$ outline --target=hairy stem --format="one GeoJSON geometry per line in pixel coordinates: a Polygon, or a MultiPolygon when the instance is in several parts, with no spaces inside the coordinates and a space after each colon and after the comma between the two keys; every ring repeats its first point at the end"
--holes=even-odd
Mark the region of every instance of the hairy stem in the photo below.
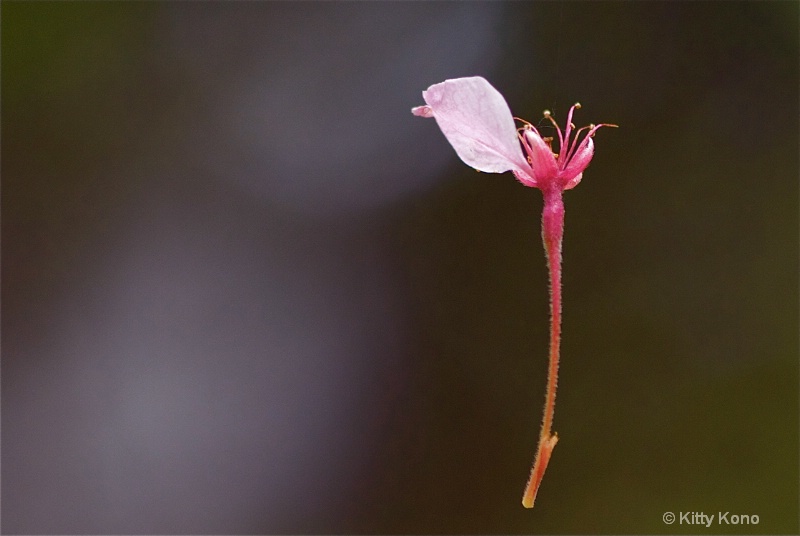
{"type": "Polygon", "coordinates": [[[559,437],[551,431],[555,406],[560,350],[561,312],[561,256],[564,220],[564,209],[561,190],[544,191],[544,206],[542,218],[542,236],[549,270],[550,284],[550,305],[551,319],[549,365],[543,419],[536,456],[523,497],[522,503],[525,508],[532,508],[553,450],[559,437]]]}

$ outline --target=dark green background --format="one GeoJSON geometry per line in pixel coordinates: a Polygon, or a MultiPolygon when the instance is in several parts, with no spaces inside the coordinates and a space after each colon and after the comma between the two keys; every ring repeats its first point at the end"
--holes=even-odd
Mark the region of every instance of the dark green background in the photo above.
{"type": "MultiPolygon", "coordinates": [[[[524,2],[489,4],[380,3],[2,3],[2,315],[3,371],[2,527],[3,533],[445,533],[790,534],[798,532],[798,4],[793,2],[524,2]],[[211,452],[205,485],[154,489],[146,471],[120,482],[151,499],[133,503],[93,502],[92,475],[114,475],[114,469],[65,441],[59,430],[84,414],[66,377],[54,383],[47,370],[68,371],[86,355],[59,342],[60,325],[50,312],[77,286],[99,292],[95,303],[104,303],[103,259],[122,235],[147,240],[136,232],[143,198],[171,213],[173,203],[191,215],[169,232],[203,244],[205,214],[260,255],[285,256],[288,271],[311,270],[309,293],[335,285],[328,272],[346,273],[374,254],[383,287],[391,289],[394,325],[363,352],[381,372],[358,400],[367,410],[332,426],[367,453],[352,476],[305,490],[278,518],[261,508],[273,498],[254,485],[232,515],[216,480],[235,481],[223,452],[211,452]],[[393,20],[441,21],[443,38],[426,46],[445,49],[448,16],[481,9],[494,14],[493,43],[485,63],[454,71],[449,63],[397,62],[383,42],[355,31],[341,49],[377,47],[417,90],[397,98],[378,74],[371,93],[388,95],[369,123],[414,130],[387,154],[364,154],[362,164],[379,176],[388,160],[418,162],[424,155],[450,155],[434,184],[357,213],[314,216],[253,199],[199,166],[192,179],[153,180],[183,166],[182,140],[218,105],[215,87],[239,83],[238,74],[247,70],[248,40],[238,41],[236,24],[248,19],[279,56],[283,50],[274,30],[295,36],[288,48],[315,45],[307,14],[324,26],[329,14],[360,19],[400,46],[414,42],[413,25],[395,26],[393,20]],[[584,104],[575,122],[614,122],[621,127],[597,132],[595,159],[577,189],[566,193],[562,366],[554,427],[560,437],[533,512],[519,505],[537,439],[546,374],[548,303],[546,272],[539,234],[540,195],[507,176],[479,175],[459,161],[434,124],[409,115],[425,87],[449,77],[483,74],[504,94],[514,114],[536,123],[546,107],[560,117],[578,99],[584,104]],[[203,72],[163,52],[163,28],[190,25],[197,11],[221,14],[206,42],[225,51],[219,69],[203,72]],[[691,526],[661,522],[664,511],[758,514],[758,526],[691,526]],[[315,244],[331,244],[338,265],[313,270],[315,244]],[[61,398],[30,414],[36,399],[55,392],[61,398]],[[292,255],[296,242],[310,243],[308,255],[292,255]],[[70,508],[52,509],[61,496],[70,508]],[[54,452],[45,461],[32,452],[54,452]],[[195,507],[213,513],[198,519],[195,507]]],[[[235,376],[240,351],[210,333],[188,331],[200,346],[213,346],[235,376]]],[[[346,69],[325,86],[331,108],[350,83],[346,69]]],[[[260,329],[245,322],[235,333],[244,346],[260,329]]],[[[179,269],[189,280],[200,267],[189,255],[179,269]]],[[[253,474],[276,463],[264,456],[245,472],[253,474]]],[[[346,148],[349,139],[333,135],[326,142],[346,148]]],[[[322,89],[300,85],[293,99],[322,89]]],[[[307,129],[331,128],[299,116],[307,129]]],[[[100,434],[89,419],[82,434],[100,434]]],[[[358,290],[345,288],[337,295],[343,301],[358,290]]],[[[87,340],[109,336],[100,331],[88,331],[87,340]]],[[[225,312],[210,312],[212,324],[225,312]]]]}

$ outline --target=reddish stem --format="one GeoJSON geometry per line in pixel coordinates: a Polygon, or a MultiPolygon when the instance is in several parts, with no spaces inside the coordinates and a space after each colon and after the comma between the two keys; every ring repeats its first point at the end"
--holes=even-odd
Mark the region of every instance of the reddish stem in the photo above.
{"type": "Polygon", "coordinates": [[[542,235],[549,271],[550,282],[551,314],[550,346],[548,376],[543,421],[536,456],[522,501],[523,507],[532,508],[551,455],[559,437],[551,432],[555,405],[560,351],[561,309],[561,259],[564,218],[564,208],[561,189],[544,190],[544,205],[542,219],[542,235]]]}

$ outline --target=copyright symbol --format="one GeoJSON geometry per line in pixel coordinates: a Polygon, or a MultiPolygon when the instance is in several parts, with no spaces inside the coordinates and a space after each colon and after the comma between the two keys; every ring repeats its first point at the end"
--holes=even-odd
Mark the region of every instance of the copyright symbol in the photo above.
{"type": "Polygon", "coordinates": [[[674,523],[676,518],[675,519],[675,514],[671,512],[665,512],[662,517],[664,523],[669,525],[674,523]]]}

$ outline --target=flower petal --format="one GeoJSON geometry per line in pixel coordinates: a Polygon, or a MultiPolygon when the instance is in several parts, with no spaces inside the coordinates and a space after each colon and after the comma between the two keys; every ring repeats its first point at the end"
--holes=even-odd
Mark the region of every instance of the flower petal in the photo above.
{"type": "Polygon", "coordinates": [[[535,178],[542,187],[552,183],[556,178],[558,174],[558,168],[556,160],[551,148],[533,128],[526,128],[523,133],[527,145],[528,153],[535,178]]]}
{"type": "Polygon", "coordinates": [[[431,86],[423,93],[424,100],[433,112],[434,117],[443,133],[460,157],[467,165],[484,172],[500,173],[511,170],[519,171],[524,175],[531,175],[531,171],[523,155],[517,136],[516,127],[508,105],[502,95],[482,77],[468,77],[448,80],[431,86]]]}
{"type": "Polygon", "coordinates": [[[565,190],[569,190],[573,188],[579,184],[582,178],[582,173],[579,173],[578,175],[568,181],[567,182],[563,189],[565,190]]]}
{"type": "Polygon", "coordinates": [[[589,164],[593,156],[594,146],[591,136],[587,136],[577,149],[563,171],[561,175],[569,181],[573,180],[584,171],[589,164]]]}

